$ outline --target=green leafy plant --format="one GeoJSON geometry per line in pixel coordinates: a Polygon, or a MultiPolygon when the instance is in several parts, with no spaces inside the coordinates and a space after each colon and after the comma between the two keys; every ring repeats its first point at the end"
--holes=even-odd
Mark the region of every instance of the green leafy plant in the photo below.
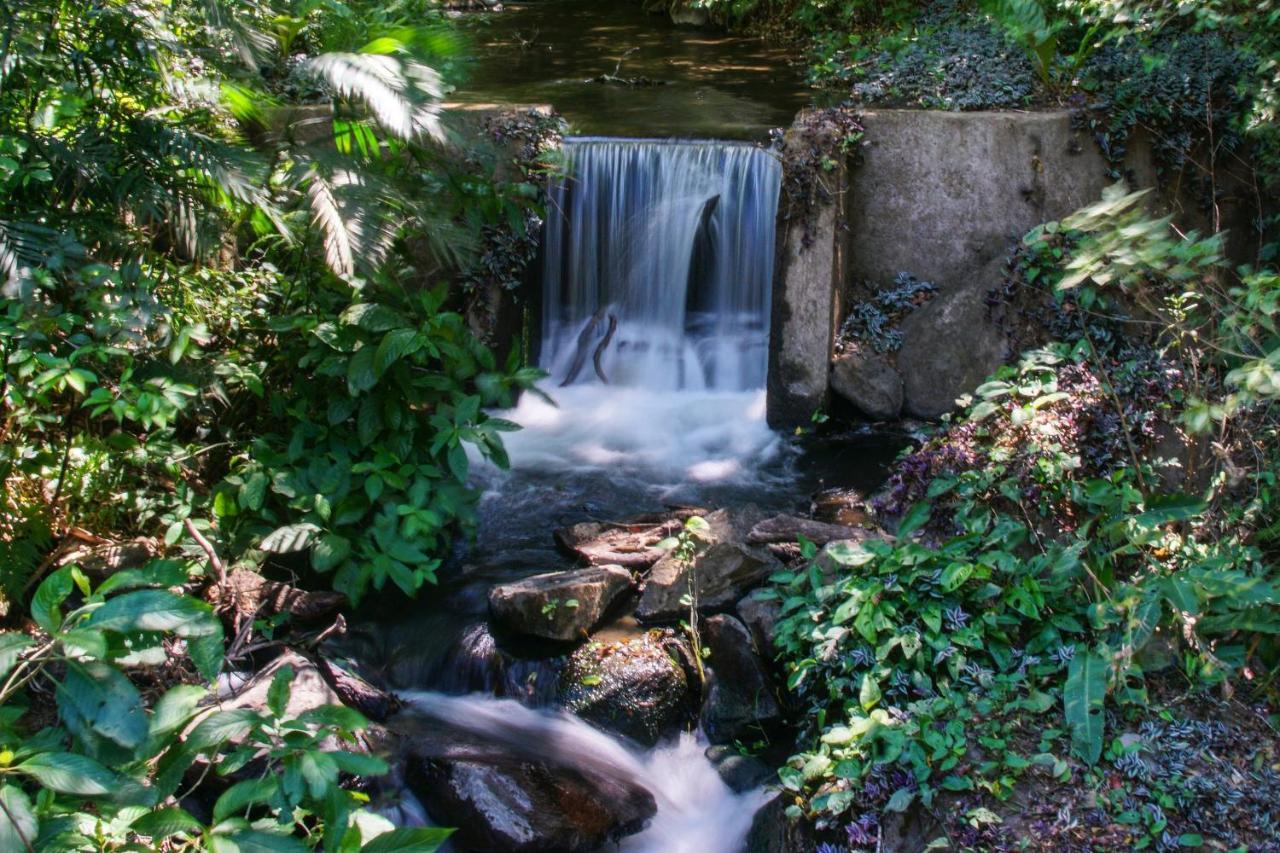
{"type": "Polygon", "coordinates": [[[666,538],[657,543],[655,547],[666,551],[684,567],[688,587],[680,600],[681,605],[689,608],[687,619],[681,621],[681,627],[689,637],[697,670],[701,681],[705,681],[703,661],[709,651],[703,647],[698,627],[699,611],[699,586],[696,569],[697,556],[706,548],[705,538],[710,531],[708,523],[701,516],[689,516],[675,536],[666,538]]]}

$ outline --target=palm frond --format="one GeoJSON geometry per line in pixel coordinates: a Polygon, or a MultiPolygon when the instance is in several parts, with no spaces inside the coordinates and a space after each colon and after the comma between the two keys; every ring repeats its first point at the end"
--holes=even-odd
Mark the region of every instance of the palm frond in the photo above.
{"type": "Polygon", "coordinates": [[[221,0],[204,0],[202,7],[207,28],[215,38],[220,37],[226,40],[247,68],[257,71],[276,47],[273,37],[247,23],[221,0]]]}
{"type": "Polygon", "coordinates": [[[443,137],[440,121],[440,100],[444,92],[442,80],[436,71],[410,58],[387,54],[331,52],[305,60],[303,70],[326,83],[337,95],[363,103],[386,132],[406,141],[426,135],[439,139],[443,137]]]}
{"type": "Polygon", "coordinates": [[[42,224],[22,221],[0,221],[0,278],[4,279],[0,287],[0,295],[7,299],[20,297],[18,285],[29,276],[26,271],[36,267],[59,269],[69,261],[76,262],[84,260],[84,249],[72,236],[42,224]]]}
{"type": "Polygon", "coordinates": [[[324,158],[302,161],[299,167],[312,215],[312,223],[321,233],[325,262],[335,274],[345,277],[353,274],[358,267],[373,267],[385,260],[396,233],[396,208],[390,190],[379,182],[375,176],[361,174],[342,167],[335,168],[324,158]]]}
{"type": "Polygon", "coordinates": [[[326,265],[339,277],[348,277],[354,273],[355,257],[353,242],[333,185],[314,165],[307,171],[306,188],[314,223],[321,233],[326,265]]]}

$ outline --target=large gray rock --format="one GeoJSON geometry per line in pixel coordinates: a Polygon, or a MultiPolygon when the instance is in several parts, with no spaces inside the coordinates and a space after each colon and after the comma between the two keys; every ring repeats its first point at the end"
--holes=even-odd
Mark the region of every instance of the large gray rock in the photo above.
{"type": "Polygon", "coordinates": [[[880,421],[898,419],[904,403],[904,387],[902,377],[884,354],[868,353],[853,353],[837,357],[832,365],[830,383],[833,390],[870,419],[880,421]]]}
{"type": "Polygon", "coordinates": [[[746,840],[745,853],[806,853],[815,849],[816,844],[812,836],[812,823],[803,819],[791,820],[786,816],[786,808],[794,802],[795,795],[782,790],[756,812],[746,840]]]}
{"type": "Polygon", "coordinates": [[[758,653],[767,660],[772,660],[775,655],[774,647],[777,623],[781,615],[781,600],[775,595],[763,595],[767,590],[760,590],[748,595],[738,602],[736,609],[738,617],[747,628],[758,653]]]}
{"type": "Polygon", "coordinates": [[[706,25],[710,19],[708,10],[704,7],[696,6],[689,0],[679,0],[679,2],[672,3],[668,8],[669,15],[672,22],[678,25],[695,26],[701,27],[706,25]]]}
{"type": "Polygon", "coordinates": [[[752,507],[731,510],[720,510],[706,517],[710,530],[704,538],[704,548],[692,562],[692,582],[689,565],[669,553],[655,564],[647,578],[636,613],[637,618],[646,621],[671,621],[687,615],[689,607],[681,601],[692,589],[696,589],[699,610],[710,611],[723,609],[731,605],[782,566],[767,549],[747,544],[751,529],[761,520],[759,511],[752,507]]]}
{"type": "Polygon", "coordinates": [[[440,824],[459,828],[449,841],[453,850],[531,853],[535,851],[582,851],[599,849],[604,843],[638,829],[657,810],[653,795],[638,786],[626,786],[615,779],[591,778],[566,770],[528,763],[496,764],[434,759],[423,764],[420,784],[415,786],[432,818],[440,824]]]}
{"type": "Polygon", "coordinates": [[[218,709],[244,709],[262,711],[267,710],[269,690],[277,674],[286,667],[291,668],[290,692],[285,708],[286,716],[294,717],[323,706],[343,704],[342,699],[326,680],[320,669],[311,660],[292,650],[286,650],[236,689],[232,695],[221,700],[218,705],[218,709]]]}
{"type": "Polygon", "coordinates": [[[560,680],[560,704],[581,718],[600,728],[622,735],[645,745],[653,745],[691,716],[690,684],[685,670],[655,638],[645,637],[608,644],[591,643],[576,650],[562,672],[560,680]]]}
{"type": "Polygon", "coordinates": [[[598,566],[579,570],[549,573],[534,576],[515,583],[494,587],[489,594],[489,610],[497,623],[516,633],[568,642],[584,637],[598,624],[618,598],[631,586],[631,574],[619,566],[598,566]]]}
{"type": "Polygon", "coordinates": [[[618,565],[637,571],[648,569],[666,553],[656,546],[662,540],[678,532],[684,520],[697,511],[690,509],[680,509],[669,512],[640,516],[621,523],[593,521],[583,522],[554,531],[555,542],[560,549],[589,565],[618,565]]]}
{"type": "Polygon", "coordinates": [[[954,409],[957,397],[972,391],[1006,360],[1007,348],[1004,334],[988,317],[983,293],[974,289],[965,289],[940,296],[909,315],[900,325],[904,341],[898,356],[898,368],[904,379],[904,408],[908,414],[923,418],[936,418],[954,409]]]}
{"type": "Polygon", "coordinates": [[[704,645],[711,652],[707,661],[710,671],[708,686],[701,713],[702,727],[712,744],[723,744],[753,738],[780,721],[782,713],[764,662],[754,649],[750,633],[738,619],[727,615],[717,615],[702,621],[700,629],[704,645]]]}

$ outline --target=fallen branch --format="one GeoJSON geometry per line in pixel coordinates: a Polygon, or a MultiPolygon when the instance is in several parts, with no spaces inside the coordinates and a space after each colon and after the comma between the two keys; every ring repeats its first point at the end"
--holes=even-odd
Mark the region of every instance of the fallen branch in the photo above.
{"type": "Polygon", "coordinates": [[[617,316],[611,313],[607,316],[609,321],[607,332],[595,350],[593,357],[593,365],[596,373],[603,383],[608,384],[608,380],[602,369],[601,360],[604,353],[617,329],[618,323],[617,316]]]}
{"type": "Polygon", "coordinates": [[[210,564],[217,574],[219,587],[225,586],[227,578],[225,566],[217,554],[212,545],[198,530],[191,519],[184,519],[184,526],[188,532],[207,556],[210,564]]]}

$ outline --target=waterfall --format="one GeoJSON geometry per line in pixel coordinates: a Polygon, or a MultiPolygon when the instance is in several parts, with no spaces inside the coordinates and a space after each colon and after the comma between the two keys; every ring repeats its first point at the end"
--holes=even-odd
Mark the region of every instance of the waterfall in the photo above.
{"type": "Polygon", "coordinates": [[[543,366],[557,383],[601,382],[594,364],[572,368],[601,347],[600,370],[611,384],[660,390],[750,390],[764,387],[767,353],[769,297],[774,258],[774,230],[782,166],[773,154],[752,145],[708,141],[690,142],[578,138],[564,141],[565,176],[552,187],[548,207],[543,292],[543,366]]]}
{"type": "Polygon", "coordinates": [[[505,437],[515,471],[603,473],[617,484],[620,476],[667,489],[669,498],[683,485],[758,482],[761,469],[779,457],[780,440],[766,426],[764,401],[775,227],[782,168],[774,154],[753,145],[728,142],[571,138],[564,141],[564,174],[550,188],[545,239],[540,366],[550,375],[541,387],[554,401],[526,394],[515,411],[503,414],[525,428],[505,437]]]}

